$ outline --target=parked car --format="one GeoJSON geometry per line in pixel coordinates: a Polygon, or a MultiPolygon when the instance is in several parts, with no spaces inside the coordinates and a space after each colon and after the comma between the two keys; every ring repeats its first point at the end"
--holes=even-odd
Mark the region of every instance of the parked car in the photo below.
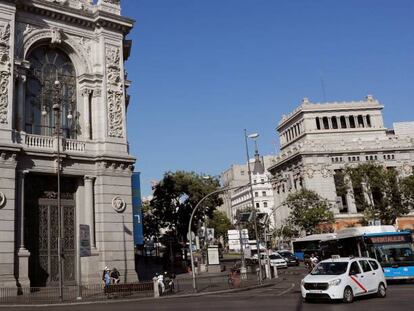
{"type": "Polygon", "coordinates": [[[274,266],[277,267],[278,269],[281,268],[287,268],[288,266],[288,265],[286,261],[282,256],[277,253],[273,253],[269,255],[270,264],[273,268],[274,266]]]}
{"type": "Polygon", "coordinates": [[[301,293],[305,301],[318,298],[327,299],[339,299],[346,303],[353,303],[354,297],[363,295],[374,294],[378,297],[384,298],[386,295],[387,283],[385,279],[383,271],[379,263],[375,259],[362,257],[360,258],[338,258],[323,260],[301,281],[301,293]]]}
{"type": "Polygon", "coordinates": [[[288,266],[298,266],[299,264],[299,260],[294,254],[289,251],[285,250],[281,250],[277,252],[282,258],[286,260],[288,266]]]}
{"type": "MultiPolygon", "coordinates": [[[[287,264],[286,260],[277,253],[270,253],[269,256],[270,266],[275,266],[278,268],[287,268],[287,264]]],[[[266,253],[261,253],[260,256],[261,262],[263,266],[266,262],[266,253]]],[[[257,259],[257,253],[255,258],[255,256],[252,257],[255,259],[257,259]]]]}

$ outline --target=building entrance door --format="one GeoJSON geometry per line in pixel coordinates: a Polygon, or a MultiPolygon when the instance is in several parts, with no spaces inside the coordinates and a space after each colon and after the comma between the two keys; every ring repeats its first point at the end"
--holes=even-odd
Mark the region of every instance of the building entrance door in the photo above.
{"type": "MultiPolygon", "coordinates": [[[[27,234],[26,239],[28,248],[31,254],[29,260],[29,276],[32,287],[55,286],[59,285],[58,244],[58,220],[57,193],[54,191],[44,191],[37,194],[37,199],[33,199],[26,207],[26,229],[27,234]]],[[[61,192],[61,199],[62,223],[62,241],[63,283],[66,285],[74,284],[76,280],[75,265],[75,206],[74,193],[61,192]]]]}

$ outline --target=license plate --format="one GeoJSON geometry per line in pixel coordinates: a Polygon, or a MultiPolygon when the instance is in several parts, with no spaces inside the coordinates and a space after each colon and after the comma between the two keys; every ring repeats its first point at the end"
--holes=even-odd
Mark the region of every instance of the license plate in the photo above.
{"type": "Polygon", "coordinates": [[[308,290],[309,293],[319,293],[317,294],[322,293],[324,292],[321,290],[308,290]]]}

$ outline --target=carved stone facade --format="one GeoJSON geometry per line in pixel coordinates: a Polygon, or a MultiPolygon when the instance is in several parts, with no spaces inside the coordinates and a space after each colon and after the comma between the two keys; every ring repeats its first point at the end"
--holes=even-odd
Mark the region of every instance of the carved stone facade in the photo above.
{"type": "Polygon", "coordinates": [[[108,115],[108,135],[112,137],[117,137],[122,138],[124,130],[123,121],[124,117],[123,108],[123,81],[122,76],[120,70],[120,51],[118,48],[111,46],[107,46],[106,51],[107,84],[108,115]]]}
{"type": "MultiPolygon", "coordinates": [[[[336,219],[337,227],[354,224],[362,215],[356,206],[353,192],[349,190],[342,197],[337,195],[335,184],[335,174],[348,166],[353,166],[366,162],[374,162],[383,166],[396,168],[402,177],[412,174],[414,165],[414,122],[394,123],[394,129],[388,129],[384,127],[382,115],[382,105],[369,94],[364,100],[351,102],[313,103],[305,97],[300,106],[287,116],[283,116],[277,128],[280,139],[281,150],[273,166],[269,168],[274,179],[273,186],[276,206],[281,204],[289,194],[304,187],[315,191],[330,202],[336,219]]],[[[289,213],[286,207],[281,207],[276,215],[276,222],[278,226],[282,226],[289,213]]],[[[345,175],[344,182],[349,183],[349,179],[345,175]]]]}
{"type": "Polygon", "coordinates": [[[10,70],[10,23],[6,23],[1,26],[0,37],[0,123],[7,124],[8,122],[9,99],[9,95],[8,90],[9,90],[10,70]]]}
{"type": "Polygon", "coordinates": [[[105,266],[116,267],[127,281],[137,281],[137,276],[134,270],[134,259],[132,203],[131,176],[134,169],[135,158],[128,153],[127,135],[125,125],[126,112],[125,99],[126,95],[124,63],[129,53],[129,44],[124,39],[133,26],[133,20],[120,15],[120,1],[93,0],[0,0],[0,191],[1,195],[0,224],[2,230],[0,242],[0,287],[27,286],[55,286],[56,279],[50,274],[38,275],[38,271],[54,272],[53,268],[39,254],[39,247],[30,236],[42,233],[48,243],[55,244],[55,236],[40,231],[57,225],[53,217],[56,210],[56,172],[60,168],[63,199],[72,209],[63,211],[68,213],[69,221],[64,223],[73,252],[67,255],[65,281],[76,282],[80,270],[83,283],[98,283],[101,279],[101,271],[105,266]],[[91,236],[92,256],[77,260],[79,240],[79,228],[80,224],[89,226],[91,236]],[[53,109],[53,103],[59,103],[61,136],[55,136],[57,116],[53,109]],[[52,214],[49,219],[41,218],[45,210],[52,214]],[[38,217],[39,223],[33,225],[32,217],[38,217]],[[41,228],[42,223],[48,225],[41,228]]]}

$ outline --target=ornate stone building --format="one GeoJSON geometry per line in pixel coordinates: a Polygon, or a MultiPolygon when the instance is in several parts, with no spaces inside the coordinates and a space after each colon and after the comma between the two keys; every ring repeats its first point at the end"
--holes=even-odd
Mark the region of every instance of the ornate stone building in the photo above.
{"type": "Polygon", "coordinates": [[[76,283],[81,272],[83,283],[99,282],[104,266],[117,267],[125,280],[137,280],[134,269],[134,251],[132,231],[131,176],[135,159],[129,154],[126,132],[126,111],[128,104],[127,88],[129,84],[124,71],[124,61],[128,58],[131,44],[125,37],[133,26],[133,21],[121,15],[120,0],[0,0],[0,230],[0,286],[54,286],[58,281],[57,232],[58,228],[57,189],[57,172],[60,168],[62,216],[63,270],[65,284],[76,283]],[[79,258],[80,224],[90,227],[91,256],[79,258]],[[55,135],[60,110],[60,139],[55,135]],[[58,150],[61,155],[60,166],[58,161],[58,150]]]}
{"type": "MultiPolygon", "coordinates": [[[[337,195],[335,178],[336,174],[347,166],[352,166],[365,162],[374,162],[387,167],[392,167],[398,170],[401,176],[412,175],[414,163],[414,122],[404,122],[394,123],[394,129],[388,129],[384,127],[382,112],[383,106],[369,94],[363,101],[324,103],[311,103],[306,97],[297,109],[287,116],[283,116],[277,128],[279,134],[281,150],[276,163],[268,169],[275,179],[273,186],[276,206],[282,203],[289,194],[304,187],[315,191],[330,202],[336,219],[336,229],[358,222],[362,216],[362,212],[356,204],[353,191],[348,189],[346,194],[337,195]]],[[[402,228],[414,229],[414,212],[398,220],[398,225],[402,228]]],[[[276,224],[280,227],[288,216],[290,211],[285,207],[281,207],[275,215],[276,224]]]]}

